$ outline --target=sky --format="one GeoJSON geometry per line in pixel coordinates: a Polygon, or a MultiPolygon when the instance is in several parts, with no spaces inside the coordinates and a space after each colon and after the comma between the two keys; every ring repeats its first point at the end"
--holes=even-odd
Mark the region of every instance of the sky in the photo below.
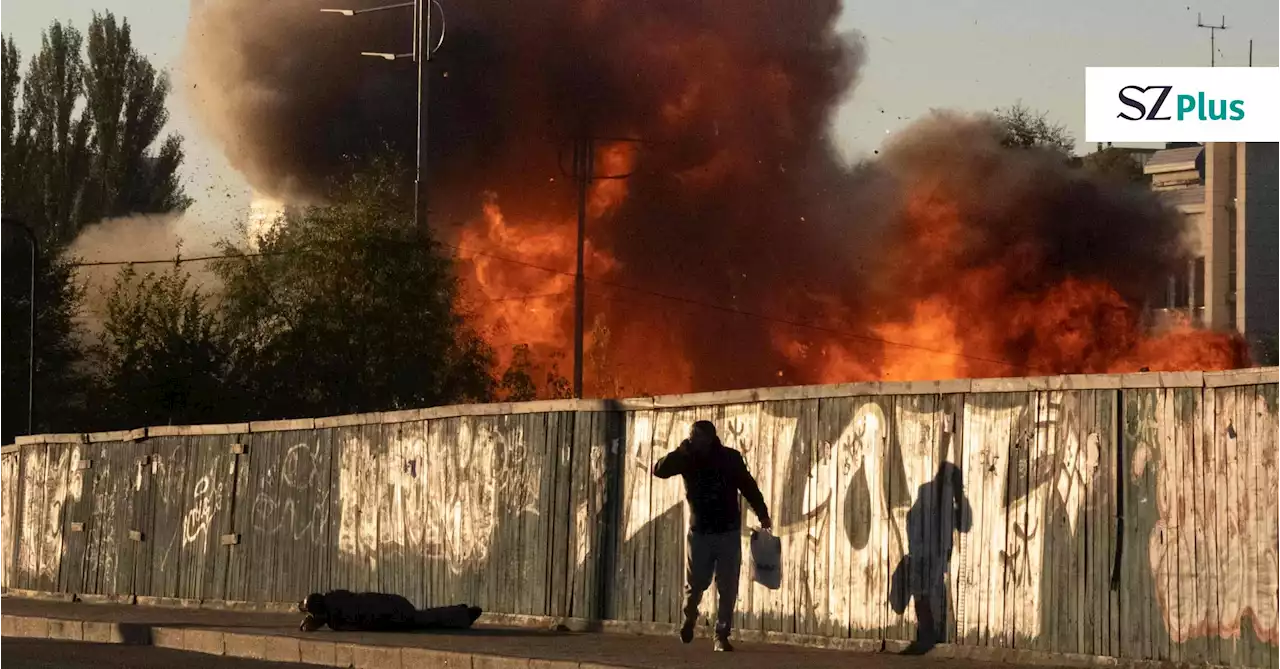
{"type": "MultiPolygon", "coordinates": [[[[1229,30],[1217,32],[1218,66],[1246,66],[1252,38],[1254,66],[1277,66],[1280,49],[1280,4],[1275,0],[1075,0],[1069,3],[1040,0],[904,0],[847,2],[838,29],[862,34],[868,55],[858,83],[833,119],[833,138],[850,159],[873,153],[890,134],[934,108],[979,111],[1020,103],[1062,122],[1077,139],[1077,151],[1084,154],[1092,148],[1083,142],[1083,68],[1090,66],[1201,66],[1210,64],[1209,31],[1195,27],[1199,12],[1207,23],[1217,23],[1224,15],[1229,30]]],[[[110,10],[131,22],[136,47],[175,78],[169,130],[184,135],[187,155],[183,170],[187,191],[196,201],[183,222],[184,237],[213,239],[234,234],[234,224],[245,217],[250,196],[246,182],[227,164],[218,145],[204,136],[182,92],[180,61],[190,6],[179,0],[5,0],[0,6],[0,31],[14,38],[25,60],[39,47],[41,32],[56,18],[85,27],[94,11],[110,10]]]]}

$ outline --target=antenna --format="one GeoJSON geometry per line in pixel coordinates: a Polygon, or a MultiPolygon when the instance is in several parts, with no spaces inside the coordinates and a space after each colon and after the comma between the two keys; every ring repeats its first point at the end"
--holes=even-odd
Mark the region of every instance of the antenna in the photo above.
{"type": "Polygon", "coordinates": [[[1217,30],[1224,30],[1229,28],[1225,24],[1225,16],[1222,17],[1219,25],[1204,24],[1199,13],[1197,15],[1197,28],[1210,29],[1211,41],[1211,67],[1216,66],[1216,50],[1215,39],[1217,30]]]}

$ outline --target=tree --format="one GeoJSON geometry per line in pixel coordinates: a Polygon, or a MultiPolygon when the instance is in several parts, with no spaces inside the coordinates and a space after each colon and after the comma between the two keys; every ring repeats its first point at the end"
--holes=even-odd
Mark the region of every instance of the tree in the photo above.
{"type": "Polygon", "coordinates": [[[537,398],[537,385],[534,379],[535,371],[530,350],[528,345],[517,345],[512,347],[513,351],[512,361],[504,372],[499,383],[499,395],[504,401],[515,402],[531,401],[537,398]]]}
{"type": "Polygon", "coordinates": [[[1002,143],[1006,146],[1018,148],[1039,148],[1060,152],[1067,160],[1074,156],[1074,139],[1064,125],[1049,122],[1047,113],[1033,111],[1019,103],[1009,108],[997,108],[994,115],[998,123],[1004,128],[1005,136],[1002,143]]]}
{"type": "Polygon", "coordinates": [[[131,265],[120,272],[108,297],[98,354],[104,405],[99,409],[111,424],[100,426],[109,429],[152,425],[218,422],[235,418],[240,406],[226,382],[230,359],[219,319],[207,297],[190,283],[191,276],[176,266],[167,273],[139,275],[131,265]]]}
{"type": "Polygon", "coordinates": [[[1123,149],[1109,146],[1104,148],[1099,146],[1098,150],[1083,157],[1082,166],[1086,169],[1105,177],[1128,183],[1145,183],[1147,179],[1142,167],[1130,152],[1123,149]]]}
{"type": "Polygon", "coordinates": [[[433,240],[420,238],[414,226],[405,174],[396,161],[384,154],[367,166],[351,165],[347,176],[333,184],[327,204],[290,214],[260,240],[260,256],[244,256],[228,248],[233,257],[216,265],[224,285],[223,306],[230,331],[234,332],[236,383],[250,390],[254,409],[263,416],[329,415],[488,400],[493,393],[492,353],[455,308],[456,281],[451,260],[433,240]]]}
{"type": "Polygon", "coordinates": [[[83,35],[72,26],[55,21],[43,35],[41,50],[32,57],[24,79],[18,73],[19,52],[10,36],[3,44],[3,151],[5,214],[23,219],[39,234],[45,247],[56,250],[71,242],[84,226],[105,218],[130,214],[180,211],[190,205],[176,174],[183,157],[181,136],[170,134],[152,151],[169,116],[165,106],[169,88],[168,79],[133,47],[128,21],[120,22],[109,12],[92,16],[87,47],[83,35]]]}
{"type": "Polygon", "coordinates": [[[1099,146],[1097,151],[1078,159],[1074,153],[1074,139],[1063,125],[1049,121],[1047,113],[1033,111],[1019,103],[1009,108],[998,108],[994,114],[997,123],[1003,128],[1005,135],[1003,143],[1006,147],[1027,149],[1034,148],[1050,150],[1061,154],[1068,163],[1110,179],[1137,184],[1147,182],[1142,167],[1127,150],[1119,148],[1099,146]]]}
{"type": "Polygon", "coordinates": [[[519,402],[540,399],[566,399],[572,397],[572,389],[570,381],[559,372],[559,362],[564,354],[554,353],[549,355],[550,362],[546,367],[534,361],[533,353],[527,344],[512,346],[512,360],[498,381],[497,398],[509,402],[519,402]]]}
{"type": "MultiPolygon", "coordinates": [[[[183,156],[180,136],[168,135],[157,151],[152,149],[166,121],[167,81],[132,45],[129,26],[109,13],[93,16],[88,33],[87,60],[84,36],[75,28],[55,21],[43,35],[41,47],[30,61],[24,78],[20,73],[20,53],[11,37],[5,37],[0,53],[3,128],[0,143],[4,216],[33,230],[41,247],[37,270],[36,383],[36,430],[53,431],[81,426],[87,390],[73,321],[81,296],[68,261],[58,258],[83,227],[110,216],[177,211],[189,205],[176,175],[183,156]]],[[[28,367],[27,307],[30,303],[28,252],[25,241],[13,235],[6,224],[3,281],[3,352],[5,439],[26,428],[25,374],[28,367]]]]}
{"type": "MultiPolygon", "coordinates": [[[[35,352],[33,431],[40,433],[69,429],[85,416],[86,395],[89,390],[88,379],[80,365],[82,357],[76,335],[75,320],[84,292],[74,280],[74,268],[65,260],[46,260],[43,254],[37,258],[35,352]]],[[[23,234],[6,218],[3,234],[3,285],[0,290],[4,361],[1,372],[3,377],[3,442],[11,444],[14,437],[27,431],[28,385],[28,347],[30,343],[30,250],[23,234]]]]}

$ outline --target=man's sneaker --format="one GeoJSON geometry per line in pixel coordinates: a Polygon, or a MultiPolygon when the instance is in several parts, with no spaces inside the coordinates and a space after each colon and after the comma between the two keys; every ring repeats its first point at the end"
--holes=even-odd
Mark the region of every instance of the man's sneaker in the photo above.
{"type": "Polygon", "coordinates": [[[692,642],[694,635],[694,631],[696,623],[696,619],[686,619],[680,630],[679,635],[682,642],[687,644],[692,642]]]}
{"type": "Polygon", "coordinates": [[[717,637],[715,641],[714,650],[716,652],[733,652],[734,648],[727,638],[717,637]]]}

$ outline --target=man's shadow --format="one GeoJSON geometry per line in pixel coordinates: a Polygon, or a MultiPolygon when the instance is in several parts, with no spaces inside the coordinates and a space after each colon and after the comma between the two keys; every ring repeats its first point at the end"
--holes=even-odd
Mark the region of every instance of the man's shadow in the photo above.
{"type": "Polygon", "coordinates": [[[962,470],[950,462],[944,462],[932,480],[919,487],[915,501],[907,514],[907,553],[893,570],[888,601],[897,615],[904,612],[909,600],[914,600],[917,622],[917,637],[902,654],[922,654],[947,641],[947,631],[955,627],[946,581],[953,548],[953,531],[968,533],[972,525],[972,510],[964,492],[962,470]]]}

